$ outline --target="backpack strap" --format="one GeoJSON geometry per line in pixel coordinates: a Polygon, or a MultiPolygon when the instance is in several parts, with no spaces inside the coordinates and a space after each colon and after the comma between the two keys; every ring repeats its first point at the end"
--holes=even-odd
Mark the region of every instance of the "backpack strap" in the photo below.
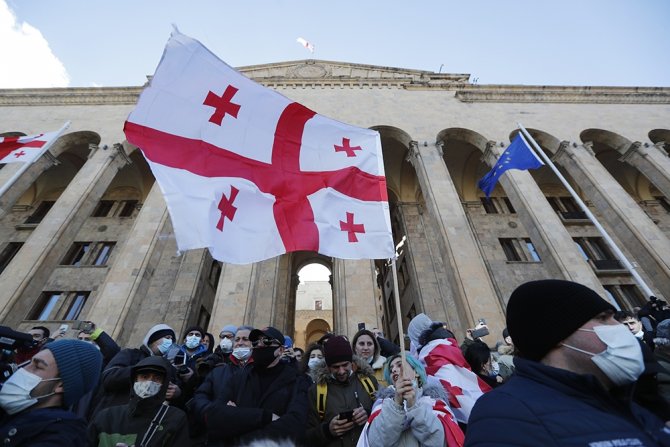
{"type": "Polygon", "coordinates": [[[316,387],[317,392],[316,393],[316,406],[318,414],[321,420],[323,420],[325,413],[326,408],[327,388],[327,382],[318,383],[316,387]]]}
{"type": "Polygon", "coordinates": [[[372,381],[368,376],[359,374],[358,377],[363,387],[366,391],[370,397],[371,401],[374,403],[375,399],[375,394],[376,390],[372,381]]]}

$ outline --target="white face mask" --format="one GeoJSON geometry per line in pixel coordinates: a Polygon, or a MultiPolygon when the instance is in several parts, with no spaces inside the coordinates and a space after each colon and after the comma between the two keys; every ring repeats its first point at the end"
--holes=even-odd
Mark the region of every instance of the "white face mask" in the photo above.
{"type": "Polygon", "coordinates": [[[592,360],[605,375],[617,386],[629,384],[636,381],[645,369],[642,352],[638,341],[635,337],[624,325],[607,325],[595,326],[591,329],[578,329],[587,332],[594,332],[603,343],[607,346],[606,350],[600,353],[593,353],[565,344],[563,346],[591,356],[592,360]]]}
{"type": "Polygon", "coordinates": [[[155,382],[147,380],[148,381],[136,382],[134,383],[133,388],[134,392],[139,398],[143,399],[154,396],[159,392],[162,386],[160,383],[155,382]]]}
{"type": "Polygon", "coordinates": [[[160,345],[158,345],[158,350],[162,353],[160,354],[164,354],[169,350],[172,345],[172,340],[167,338],[164,338],[160,345]]]}
{"type": "Polygon", "coordinates": [[[232,355],[239,360],[245,360],[249,358],[251,354],[251,348],[245,347],[238,347],[233,350],[232,355]]]}
{"type": "Polygon", "coordinates": [[[219,346],[223,352],[231,352],[233,343],[231,342],[233,341],[227,338],[223,338],[220,342],[219,346]]]}
{"type": "Polygon", "coordinates": [[[201,339],[201,337],[195,336],[187,336],[186,339],[186,347],[189,349],[193,349],[197,347],[200,343],[201,339]]]}
{"type": "Polygon", "coordinates": [[[42,396],[31,396],[30,393],[37,385],[43,381],[60,380],[60,378],[44,379],[22,368],[16,371],[4,384],[0,390],[0,407],[11,415],[18,413],[38,403],[38,399],[48,397],[57,394],[53,392],[42,396]]]}
{"type": "Polygon", "coordinates": [[[325,363],[323,359],[321,359],[314,357],[316,358],[310,358],[308,362],[308,367],[309,369],[313,369],[322,365],[325,363]]]}

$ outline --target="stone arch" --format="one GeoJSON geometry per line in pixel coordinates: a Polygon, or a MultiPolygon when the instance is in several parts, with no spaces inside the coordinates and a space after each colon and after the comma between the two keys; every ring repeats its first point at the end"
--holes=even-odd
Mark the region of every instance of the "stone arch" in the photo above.
{"type": "Polygon", "coordinates": [[[370,128],[374,130],[377,130],[380,134],[384,159],[384,166],[388,190],[400,201],[415,201],[417,198],[417,190],[420,189],[414,168],[409,161],[409,148],[412,140],[410,136],[402,130],[395,127],[379,125],[370,128]]]}
{"type": "Polygon", "coordinates": [[[485,137],[478,133],[469,129],[459,128],[448,128],[438,133],[437,138],[438,143],[442,145],[443,158],[453,182],[462,201],[476,201],[481,193],[477,186],[477,181],[490,169],[482,160],[488,141],[485,137]]]}
{"type": "Polygon", "coordinates": [[[332,284],[333,259],[315,252],[298,251],[291,254],[291,286],[290,291],[292,299],[289,308],[295,312],[294,316],[288,322],[291,327],[287,333],[291,333],[297,346],[304,348],[309,344],[310,334],[309,324],[315,320],[323,321],[329,328],[333,328],[335,298],[333,293],[332,284]],[[301,287],[299,280],[299,274],[304,267],[317,263],[330,271],[329,285],[317,283],[306,284],[301,287]],[[310,294],[314,296],[326,293],[324,307],[319,309],[306,306],[307,302],[306,296],[298,295],[299,292],[310,294]]]}
{"type": "Polygon", "coordinates": [[[583,143],[590,145],[596,157],[605,168],[619,183],[634,200],[638,202],[642,200],[652,199],[649,195],[649,181],[639,170],[620,159],[630,148],[634,143],[628,139],[616,133],[606,130],[592,128],[581,131],[580,138],[583,143]]]}
{"type": "Polygon", "coordinates": [[[305,347],[319,340],[325,334],[332,331],[331,327],[328,322],[323,319],[316,318],[310,321],[307,325],[305,329],[305,347]]]}
{"type": "Polygon", "coordinates": [[[648,133],[649,138],[655,145],[659,145],[666,153],[666,154],[670,154],[670,129],[653,129],[648,133]]]}

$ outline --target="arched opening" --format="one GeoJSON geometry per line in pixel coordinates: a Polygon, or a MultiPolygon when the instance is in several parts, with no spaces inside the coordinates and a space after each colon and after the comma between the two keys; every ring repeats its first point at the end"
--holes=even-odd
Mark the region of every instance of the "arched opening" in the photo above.
{"type": "Polygon", "coordinates": [[[298,282],[296,290],[295,309],[295,328],[293,337],[295,346],[305,349],[310,343],[316,341],[333,327],[333,296],[331,282],[331,268],[322,262],[311,260],[297,269],[298,275],[298,282]]]}

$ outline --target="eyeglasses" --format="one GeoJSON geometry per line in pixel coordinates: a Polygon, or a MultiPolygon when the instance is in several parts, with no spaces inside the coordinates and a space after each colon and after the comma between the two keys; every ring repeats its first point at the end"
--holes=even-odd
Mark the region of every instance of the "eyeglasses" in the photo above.
{"type": "Polygon", "coordinates": [[[280,346],[280,344],[277,340],[269,338],[262,338],[257,340],[252,343],[254,347],[261,347],[280,346]]]}

